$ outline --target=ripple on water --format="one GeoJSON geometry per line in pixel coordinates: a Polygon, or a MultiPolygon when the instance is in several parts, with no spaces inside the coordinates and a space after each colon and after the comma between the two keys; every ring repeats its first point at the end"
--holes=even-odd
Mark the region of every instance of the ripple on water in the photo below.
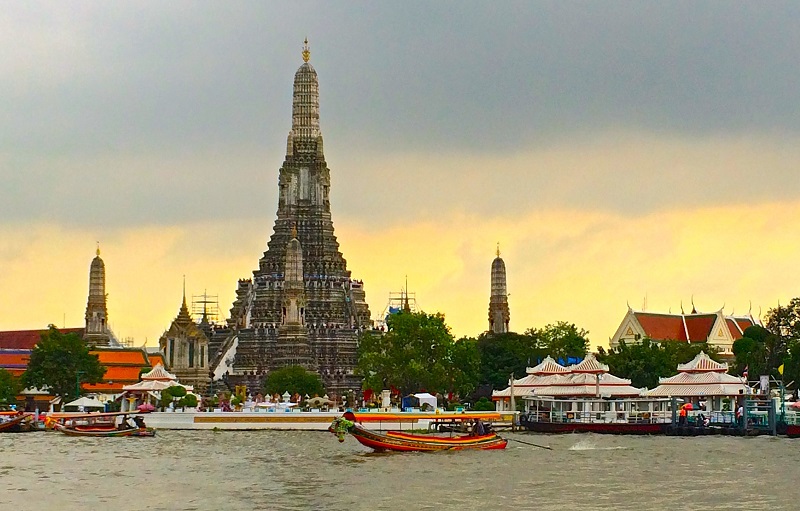
{"type": "Polygon", "coordinates": [[[606,437],[598,435],[520,435],[520,439],[553,446],[552,452],[522,445],[501,452],[373,453],[350,438],[340,444],[331,435],[303,432],[218,432],[162,431],[153,439],[71,439],[62,435],[40,434],[20,435],[12,442],[3,439],[3,463],[0,467],[3,509],[82,511],[94,505],[119,510],[250,510],[260,509],[443,510],[531,509],[564,511],[566,495],[592,496],[583,509],[602,510],[666,509],[694,507],[705,510],[740,509],[795,509],[800,499],[793,469],[800,461],[800,442],[784,439],[633,437],[606,437]],[[157,497],[142,504],[142,491],[157,497]],[[35,507],[29,495],[36,495],[35,507]]]}

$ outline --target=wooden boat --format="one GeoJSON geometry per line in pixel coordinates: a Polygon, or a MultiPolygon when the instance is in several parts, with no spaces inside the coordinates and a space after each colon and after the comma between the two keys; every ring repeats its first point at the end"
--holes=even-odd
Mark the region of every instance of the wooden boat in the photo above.
{"type": "Polygon", "coordinates": [[[69,436],[96,437],[155,437],[155,429],[146,427],[139,411],[134,414],[128,412],[112,412],[110,413],[68,414],[60,414],[48,417],[48,426],[69,436]],[[128,417],[132,415],[135,425],[129,424],[128,417]]]}
{"type": "MultiPolygon", "coordinates": [[[[391,431],[384,433],[368,430],[358,423],[359,417],[352,412],[346,412],[343,416],[334,420],[328,430],[338,437],[340,442],[344,441],[345,434],[349,433],[360,443],[377,451],[425,452],[449,450],[480,449],[478,450],[504,449],[508,442],[491,431],[483,434],[452,436],[443,436],[407,433],[400,431],[391,431]]],[[[468,417],[462,420],[469,421],[468,417]]],[[[448,417],[448,421],[453,419],[448,417]]]]}
{"type": "Polygon", "coordinates": [[[32,415],[21,412],[3,413],[0,414],[0,432],[25,432],[32,431],[33,429],[30,423],[32,415]]]}

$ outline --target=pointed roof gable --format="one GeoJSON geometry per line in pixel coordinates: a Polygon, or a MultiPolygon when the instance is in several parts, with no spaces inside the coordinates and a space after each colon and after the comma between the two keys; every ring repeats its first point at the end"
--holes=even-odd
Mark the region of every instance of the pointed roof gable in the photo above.
{"type": "Polygon", "coordinates": [[[158,380],[160,381],[175,380],[178,378],[176,376],[166,371],[163,365],[159,363],[154,366],[152,370],[147,373],[143,374],[141,377],[142,380],[158,380]]]}
{"type": "Polygon", "coordinates": [[[704,372],[717,372],[726,373],[728,370],[728,364],[713,361],[705,352],[700,352],[693,360],[685,364],[679,364],[677,367],[678,371],[683,372],[695,373],[704,372]]]}
{"type": "Polygon", "coordinates": [[[596,358],[594,354],[590,353],[579,363],[569,367],[570,372],[575,373],[598,374],[608,373],[609,369],[608,365],[600,363],[596,358]]]}
{"type": "Polygon", "coordinates": [[[717,314],[694,314],[690,315],[685,315],[684,318],[688,340],[692,342],[706,342],[711,334],[714,325],[717,319],[717,314]]]}
{"type": "Polygon", "coordinates": [[[532,368],[527,368],[527,373],[534,375],[561,374],[570,372],[570,370],[559,364],[551,357],[547,356],[541,363],[532,368]]]}

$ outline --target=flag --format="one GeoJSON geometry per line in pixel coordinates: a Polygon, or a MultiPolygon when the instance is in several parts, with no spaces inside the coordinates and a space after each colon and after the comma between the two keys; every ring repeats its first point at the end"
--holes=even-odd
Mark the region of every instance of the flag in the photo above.
{"type": "Polygon", "coordinates": [[[784,364],[782,364],[778,367],[778,371],[780,375],[783,375],[784,371],[784,364]]]}
{"type": "Polygon", "coordinates": [[[747,365],[744,369],[742,376],[746,379],[748,377],[748,373],[749,365],[747,365]]]}

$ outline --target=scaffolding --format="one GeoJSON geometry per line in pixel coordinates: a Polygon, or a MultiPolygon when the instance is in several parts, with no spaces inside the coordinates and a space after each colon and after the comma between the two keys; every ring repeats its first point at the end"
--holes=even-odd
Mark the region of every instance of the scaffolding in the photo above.
{"type": "Polygon", "coordinates": [[[409,311],[413,313],[418,312],[418,308],[415,293],[402,290],[398,292],[390,292],[388,302],[380,315],[375,321],[375,325],[377,328],[386,327],[386,321],[389,316],[403,310],[407,303],[409,311]]]}
{"type": "Polygon", "coordinates": [[[220,316],[219,302],[218,295],[208,295],[205,290],[204,293],[200,295],[192,295],[191,304],[191,313],[194,321],[199,322],[203,320],[203,317],[209,323],[218,323],[220,316]]]}

